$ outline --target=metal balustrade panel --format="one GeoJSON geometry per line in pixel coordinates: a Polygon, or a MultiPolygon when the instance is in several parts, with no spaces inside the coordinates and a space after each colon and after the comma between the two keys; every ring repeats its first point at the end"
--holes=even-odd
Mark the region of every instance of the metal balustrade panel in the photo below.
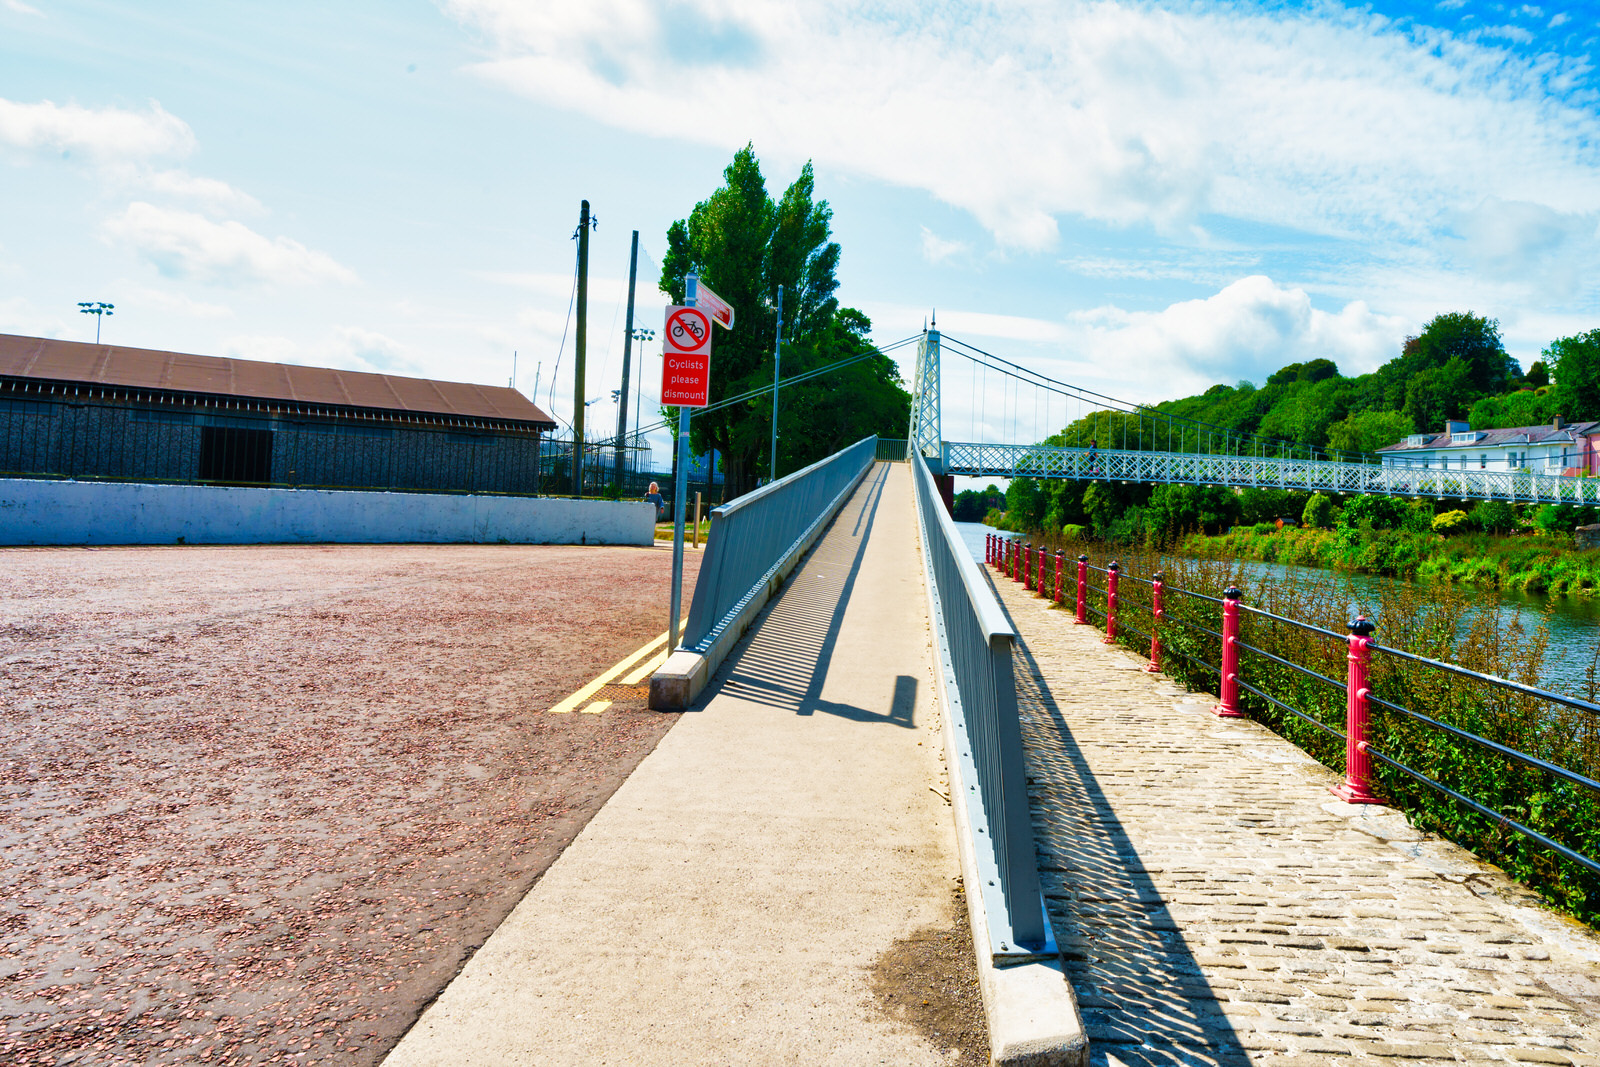
{"type": "Polygon", "coordinates": [[[1600,507],[1600,479],[1526,471],[1463,470],[1397,467],[1291,457],[1242,456],[1211,454],[944,442],[945,473],[970,476],[1043,477],[1276,488],[1312,491],[1430,497],[1466,500],[1499,500],[1515,503],[1561,503],[1600,507]]]}

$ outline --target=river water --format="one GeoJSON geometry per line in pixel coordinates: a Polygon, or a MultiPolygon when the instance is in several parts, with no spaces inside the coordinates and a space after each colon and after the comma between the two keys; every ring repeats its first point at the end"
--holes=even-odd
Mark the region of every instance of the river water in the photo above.
{"type": "MultiPolygon", "coordinates": [[[[1489,601],[1518,614],[1524,626],[1530,629],[1544,625],[1551,636],[1541,671],[1543,686],[1557,691],[1579,695],[1585,692],[1587,670],[1594,659],[1596,643],[1600,638],[1600,602],[1595,599],[1506,591],[1478,590],[1475,595],[1481,601],[1489,601]]],[[[1298,574],[1309,580],[1324,581],[1331,577],[1348,584],[1356,598],[1378,591],[1383,581],[1368,575],[1254,561],[1232,561],[1246,574],[1292,580],[1298,574]]],[[[982,564],[986,535],[998,532],[980,523],[956,523],[957,527],[974,558],[982,564]]]]}

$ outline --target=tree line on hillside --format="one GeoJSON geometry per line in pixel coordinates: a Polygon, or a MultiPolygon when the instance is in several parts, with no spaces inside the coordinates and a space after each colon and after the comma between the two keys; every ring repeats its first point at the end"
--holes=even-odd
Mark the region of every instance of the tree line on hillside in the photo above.
{"type": "MultiPolygon", "coordinates": [[[[1345,378],[1327,358],[1289,364],[1268,377],[1265,384],[1214,385],[1203,394],[1152,405],[1143,416],[1101,410],[1082,417],[1042,443],[1081,448],[1093,439],[1103,447],[1150,449],[1204,447],[1200,435],[1255,435],[1313,448],[1368,453],[1414,433],[1443,431],[1445,420],[1466,420],[1477,430],[1541,424],[1560,414],[1569,421],[1600,420],[1600,329],[1553,341],[1526,373],[1504,350],[1497,322],[1468,312],[1441,313],[1418,336],[1407,338],[1399,355],[1372,373],[1345,378]],[[1148,413],[1174,415],[1171,429],[1148,413]]],[[[1241,523],[1304,522],[1311,495],[1277,490],[1234,490],[1215,486],[1153,485],[1046,479],[1014,479],[1004,495],[1003,516],[994,517],[1012,530],[1060,532],[1070,525],[1098,538],[1166,544],[1189,531],[1216,532],[1241,523]]],[[[1586,515],[1582,508],[1520,509],[1506,516],[1479,506],[1463,526],[1500,531],[1526,525],[1569,530],[1586,515]]],[[[974,511],[980,498],[1000,492],[991,485],[989,495],[970,490],[957,498],[957,506],[974,511]]],[[[1432,513],[1459,509],[1439,502],[1422,526],[1431,527],[1432,513]]]]}
{"type": "MultiPolygon", "coordinates": [[[[668,230],[659,288],[676,304],[684,303],[687,275],[694,274],[735,309],[735,329],[715,328],[709,396],[712,405],[773,384],[779,286],[783,286],[781,371],[785,378],[851,359],[848,365],[781,389],[776,471],[779,478],[871,435],[903,439],[909,422],[910,400],[893,359],[877,351],[870,339],[871,321],[859,310],[841,306],[836,295],[840,245],[831,240],[832,210],[826,200],[816,200],[812,166],[809,161],[777,201],[770,196],[752,146],[747,144],[724,170],[724,184],[668,230]]],[[[715,450],[722,456],[725,500],[747,493],[770,473],[772,400],[769,392],[691,418],[691,447],[697,455],[715,450]]],[[[675,427],[678,409],[663,407],[662,415],[675,427]]]]}

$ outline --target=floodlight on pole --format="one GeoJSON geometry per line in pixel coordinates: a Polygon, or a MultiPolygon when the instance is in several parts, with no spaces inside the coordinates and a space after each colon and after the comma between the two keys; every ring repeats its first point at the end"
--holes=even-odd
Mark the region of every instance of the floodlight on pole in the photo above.
{"type": "Polygon", "coordinates": [[[96,344],[100,343],[101,324],[104,316],[113,315],[114,304],[96,301],[78,302],[80,313],[96,315],[96,344]]]}

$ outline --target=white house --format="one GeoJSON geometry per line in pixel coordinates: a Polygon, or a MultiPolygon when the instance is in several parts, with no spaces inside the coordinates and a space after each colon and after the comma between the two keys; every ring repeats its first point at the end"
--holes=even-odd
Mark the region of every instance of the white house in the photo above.
{"type": "Polygon", "coordinates": [[[1498,471],[1528,469],[1547,474],[1600,474],[1600,422],[1565,423],[1558,415],[1550,425],[1542,425],[1473,431],[1466,422],[1448,421],[1442,433],[1412,435],[1401,441],[1378,449],[1384,466],[1404,466],[1439,469],[1492,470],[1498,471]]]}

